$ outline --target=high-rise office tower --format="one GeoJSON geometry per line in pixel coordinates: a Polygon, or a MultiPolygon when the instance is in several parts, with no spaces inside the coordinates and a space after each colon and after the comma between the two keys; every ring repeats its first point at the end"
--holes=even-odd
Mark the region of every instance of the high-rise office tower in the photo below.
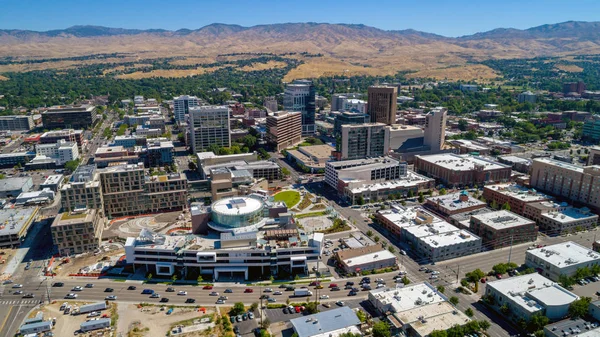
{"type": "Polygon", "coordinates": [[[382,123],[371,123],[367,124],[347,125],[341,125],[341,144],[340,149],[341,155],[341,159],[357,159],[371,157],[377,157],[386,155],[389,150],[390,128],[382,123]]]}
{"type": "Polygon", "coordinates": [[[228,107],[224,106],[198,106],[189,108],[189,125],[191,146],[194,153],[207,151],[210,146],[214,144],[220,147],[231,147],[230,124],[230,116],[228,107]]]}
{"type": "Polygon", "coordinates": [[[431,110],[426,116],[426,121],[424,133],[424,145],[430,147],[432,153],[439,152],[443,148],[445,140],[445,131],[447,116],[447,108],[438,107],[431,110]]]}
{"type": "Polygon", "coordinates": [[[186,121],[185,116],[189,114],[189,108],[198,106],[199,102],[198,98],[194,96],[183,95],[173,98],[174,108],[174,115],[176,122],[181,123],[186,121]]]}
{"type": "Polygon", "coordinates": [[[367,112],[370,116],[370,121],[373,123],[384,123],[387,125],[395,124],[396,120],[397,104],[397,87],[385,86],[370,86],[368,89],[368,95],[367,112]]]}
{"type": "Polygon", "coordinates": [[[276,145],[277,151],[280,151],[286,148],[294,145],[302,141],[302,136],[301,132],[302,128],[301,121],[301,112],[293,112],[279,111],[281,112],[276,112],[271,116],[267,116],[267,136],[270,142],[276,145]]]}
{"type": "Polygon", "coordinates": [[[315,132],[315,121],[316,105],[315,101],[316,97],[316,91],[314,86],[310,80],[296,80],[286,86],[284,93],[284,109],[291,112],[298,111],[302,113],[302,135],[313,135],[315,132]]]}

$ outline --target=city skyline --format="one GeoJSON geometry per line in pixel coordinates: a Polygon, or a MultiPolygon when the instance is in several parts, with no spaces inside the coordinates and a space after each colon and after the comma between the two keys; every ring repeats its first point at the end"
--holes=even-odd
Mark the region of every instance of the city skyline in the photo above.
{"type": "Polygon", "coordinates": [[[225,4],[214,1],[205,1],[200,4],[187,0],[178,0],[167,6],[157,1],[131,1],[124,3],[111,0],[100,3],[81,2],[66,0],[59,3],[38,1],[4,3],[0,19],[0,29],[11,29],[41,31],[63,29],[78,25],[91,25],[131,29],[196,29],[215,23],[235,24],[247,27],[258,25],[305,22],[361,24],[385,30],[413,29],[449,37],[463,36],[500,28],[525,29],[542,25],[573,21],[593,21],[599,19],[593,13],[600,11],[600,3],[592,1],[582,1],[580,6],[585,6],[586,11],[580,11],[580,7],[557,1],[532,1],[525,3],[513,1],[472,5],[470,1],[462,0],[449,3],[438,0],[415,3],[381,0],[378,6],[353,0],[342,3],[336,1],[320,2],[309,0],[299,3],[285,3],[268,0],[257,3],[249,3],[237,0],[231,0],[225,4]],[[26,11],[28,16],[18,15],[26,11]],[[84,13],[93,13],[92,17],[84,13]],[[156,16],[152,21],[147,19],[156,16]]]}

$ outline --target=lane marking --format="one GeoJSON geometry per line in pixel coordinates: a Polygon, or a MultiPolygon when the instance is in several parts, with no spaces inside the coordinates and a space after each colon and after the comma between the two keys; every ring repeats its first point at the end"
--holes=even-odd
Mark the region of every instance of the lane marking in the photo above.
{"type": "Polygon", "coordinates": [[[0,331],[3,331],[6,323],[14,307],[12,305],[11,308],[10,306],[7,314],[2,324],[1,326],[0,324],[0,331]]]}

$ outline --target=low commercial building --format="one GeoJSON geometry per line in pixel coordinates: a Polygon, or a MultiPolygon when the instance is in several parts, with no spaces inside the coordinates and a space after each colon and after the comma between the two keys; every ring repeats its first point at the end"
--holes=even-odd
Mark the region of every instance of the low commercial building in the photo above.
{"type": "Polygon", "coordinates": [[[426,282],[422,283],[410,284],[401,288],[382,288],[370,291],[368,295],[368,299],[378,313],[382,314],[389,323],[393,335],[399,334],[407,336],[426,337],[434,330],[447,330],[456,325],[464,325],[472,320],[452,305],[444,294],[439,292],[436,287],[426,282]]]}
{"type": "Polygon", "coordinates": [[[43,189],[38,191],[24,192],[17,196],[15,201],[15,205],[39,205],[49,203],[55,199],[56,193],[49,189],[43,189]]]}
{"type": "Polygon", "coordinates": [[[510,180],[511,174],[511,167],[485,158],[466,155],[449,154],[421,155],[415,156],[415,171],[438,180],[444,185],[453,187],[479,185],[496,182],[505,182],[510,180]]]}
{"type": "Polygon", "coordinates": [[[64,180],[64,176],[62,174],[58,174],[56,175],[52,175],[48,176],[46,180],[41,184],[40,185],[40,189],[48,188],[49,189],[55,192],[59,192],[63,184],[64,180]]]}
{"type": "MultiPolygon", "coordinates": [[[[218,240],[197,236],[168,236],[154,233],[144,228],[137,238],[129,237],[125,243],[126,263],[134,265],[135,269],[142,267],[153,275],[170,277],[175,274],[181,276],[190,273],[199,274],[217,280],[245,280],[262,278],[266,275],[291,275],[308,272],[308,263],[316,263],[321,254],[324,238],[322,233],[307,234],[298,230],[241,231],[237,233],[221,233],[218,240]]],[[[228,226],[230,221],[239,226],[240,222],[232,212],[221,226],[228,226]]]]}
{"type": "Polygon", "coordinates": [[[39,209],[38,207],[28,207],[26,208],[0,209],[0,247],[4,248],[9,247],[18,247],[25,238],[31,225],[36,219],[39,209]]]}
{"type": "Polygon", "coordinates": [[[33,116],[29,115],[11,115],[7,116],[0,116],[0,130],[5,131],[28,131],[34,128],[35,126],[33,119],[33,116]]]}
{"type": "Polygon", "coordinates": [[[457,148],[458,148],[458,154],[467,154],[488,155],[491,153],[490,148],[472,141],[460,139],[451,141],[449,142],[457,148]]]}
{"type": "Polygon", "coordinates": [[[15,152],[11,153],[4,153],[0,154],[0,168],[12,168],[16,166],[23,167],[35,157],[35,152],[15,152]]]}
{"type": "Polygon", "coordinates": [[[595,337],[600,336],[600,328],[598,328],[598,323],[593,320],[589,321],[580,318],[574,319],[569,318],[561,321],[551,323],[545,326],[543,330],[545,337],[563,337],[568,336],[565,334],[573,335],[579,337],[595,337]]]}
{"type": "Polygon", "coordinates": [[[361,202],[375,202],[395,198],[402,196],[407,196],[411,192],[415,195],[421,192],[434,188],[435,184],[434,180],[415,173],[410,171],[399,178],[394,180],[371,183],[363,181],[355,181],[351,180],[343,182],[343,196],[350,204],[360,204],[361,202]]]}
{"type": "Polygon", "coordinates": [[[17,197],[19,195],[24,192],[27,192],[31,190],[33,186],[33,178],[29,177],[16,177],[10,178],[0,179],[0,198],[4,199],[17,197]]]}
{"type": "Polygon", "coordinates": [[[365,183],[388,181],[398,179],[403,176],[407,175],[408,167],[405,162],[401,162],[390,157],[379,157],[372,158],[327,162],[326,165],[324,182],[342,194],[344,190],[344,181],[362,181],[365,183]]]}
{"type": "Polygon", "coordinates": [[[105,146],[97,148],[97,149],[94,155],[94,162],[98,168],[104,168],[114,164],[120,164],[124,163],[131,164],[137,164],[140,160],[141,148],[126,148],[122,146],[105,146]]]}
{"type": "Polygon", "coordinates": [[[101,319],[88,321],[80,324],[80,330],[83,332],[91,331],[108,328],[111,326],[111,319],[109,318],[99,318],[101,319]]]}
{"type": "Polygon", "coordinates": [[[104,219],[100,217],[99,211],[94,209],[88,209],[80,211],[59,213],[55,218],[51,226],[51,232],[54,245],[57,246],[59,254],[67,256],[87,252],[91,252],[98,248],[101,242],[104,225],[104,219]]]}
{"type": "Polygon", "coordinates": [[[361,334],[359,327],[361,322],[357,315],[351,308],[345,306],[343,307],[325,311],[315,314],[304,316],[289,320],[297,337],[336,337],[346,333],[361,334]]]}
{"type": "Polygon", "coordinates": [[[525,208],[527,204],[550,200],[552,199],[552,197],[528,188],[511,183],[490,185],[485,186],[482,194],[486,201],[490,204],[494,202],[500,207],[507,203],[510,207],[510,211],[519,215],[525,216],[525,208]]]}
{"type": "Polygon", "coordinates": [[[39,138],[39,144],[56,144],[59,140],[63,140],[67,142],[76,142],[81,151],[84,140],[84,130],[65,129],[61,130],[50,131],[43,133],[39,138]]]}
{"type": "Polygon", "coordinates": [[[470,196],[467,190],[455,193],[427,198],[426,201],[425,206],[446,219],[452,215],[472,211],[486,207],[486,203],[470,196]]]}
{"type": "Polygon", "coordinates": [[[529,219],[525,218],[506,210],[497,211],[482,214],[472,215],[470,223],[470,230],[481,237],[483,241],[483,246],[488,249],[497,249],[503,247],[526,242],[531,242],[535,241],[537,237],[538,229],[535,222],[529,219]]]}
{"type": "Polygon", "coordinates": [[[287,156],[290,161],[294,162],[300,166],[308,168],[313,173],[322,171],[324,173],[326,161],[327,162],[331,160],[331,153],[336,149],[329,145],[315,145],[311,146],[302,146],[297,149],[299,150],[287,150],[287,156]]]}
{"type": "Polygon", "coordinates": [[[513,170],[523,173],[528,174],[531,172],[532,160],[514,156],[498,156],[498,161],[503,164],[510,165],[513,170]]]}
{"type": "Polygon", "coordinates": [[[596,226],[598,221],[598,215],[594,214],[587,207],[579,208],[572,207],[565,203],[557,203],[549,201],[527,204],[525,208],[524,216],[535,221],[541,230],[545,231],[549,235],[553,236],[590,229],[596,226]]]}
{"type": "Polygon", "coordinates": [[[68,142],[63,140],[59,140],[54,144],[40,144],[36,145],[36,157],[34,160],[39,156],[44,156],[54,161],[57,166],[61,166],[70,161],[77,160],[80,154],[78,148],[77,143],[73,142],[68,142]]]}
{"type": "Polygon", "coordinates": [[[482,242],[481,238],[468,231],[460,229],[444,221],[435,221],[427,224],[404,227],[402,229],[402,238],[407,242],[412,245],[414,251],[423,259],[434,262],[446,260],[481,252],[482,242]]]}
{"type": "Polygon", "coordinates": [[[596,252],[591,249],[582,246],[572,241],[565,242],[526,251],[526,255],[525,264],[530,267],[535,268],[538,272],[554,281],[559,281],[560,275],[573,276],[579,268],[589,267],[600,264],[600,253],[596,252]]]}
{"type": "Polygon", "coordinates": [[[359,273],[365,271],[369,271],[397,266],[397,257],[384,248],[383,248],[381,244],[374,245],[358,248],[342,250],[334,253],[334,257],[337,261],[339,267],[344,270],[348,274],[359,273]]]}
{"type": "Polygon", "coordinates": [[[53,106],[49,108],[44,112],[42,112],[42,120],[44,128],[49,129],[79,128],[84,129],[91,127],[100,119],[97,113],[96,107],[92,105],[70,105],[68,106],[53,106]]]}
{"type": "Polygon", "coordinates": [[[459,228],[469,230],[470,228],[470,220],[473,215],[483,214],[496,211],[493,209],[488,207],[484,207],[476,210],[460,213],[455,214],[450,216],[446,219],[449,222],[453,225],[459,228]]]}
{"type": "Polygon", "coordinates": [[[556,283],[537,273],[512,277],[500,280],[487,282],[485,292],[485,298],[495,310],[499,311],[502,315],[515,321],[522,318],[528,321],[533,315],[540,314],[544,315],[551,320],[559,320],[563,318],[568,314],[568,310],[571,303],[580,298],[562,287],[556,283]],[[508,308],[508,313],[501,311],[503,307],[508,308]]]}
{"type": "Polygon", "coordinates": [[[281,167],[272,161],[266,160],[258,160],[258,156],[256,152],[230,155],[216,155],[212,152],[202,152],[197,154],[198,160],[198,171],[202,179],[210,179],[211,170],[222,168],[232,171],[244,170],[248,172],[253,178],[258,179],[263,178],[271,181],[281,179],[282,177],[281,167]]]}
{"type": "Polygon", "coordinates": [[[375,213],[375,218],[384,229],[392,234],[396,239],[402,239],[402,228],[416,225],[429,224],[434,223],[432,222],[440,220],[420,207],[413,207],[395,206],[388,210],[380,210],[375,213]]]}

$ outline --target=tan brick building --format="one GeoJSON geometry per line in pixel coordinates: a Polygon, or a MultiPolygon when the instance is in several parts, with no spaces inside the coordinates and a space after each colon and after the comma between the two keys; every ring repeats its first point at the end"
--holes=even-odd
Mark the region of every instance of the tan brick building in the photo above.
{"type": "Polygon", "coordinates": [[[527,204],[536,203],[543,201],[547,201],[551,199],[551,197],[542,193],[540,193],[533,189],[529,189],[515,184],[507,183],[509,184],[504,184],[488,185],[484,187],[483,196],[486,201],[491,204],[494,200],[499,207],[507,203],[510,207],[510,211],[519,215],[525,216],[525,208],[527,204]]]}
{"type": "Polygon", "coordinates": [[[267,116],[267,136],[270,142],[275,143],[278,152],[286,148],[297,144],[302,141],[302,112],[294,112],[280,111],[271,116],[267,116]]]}
{"type": "Polygon", "coordinates": [[[471,216],[470,230],[477,235],[482,238],[484,247],[488,249],[495,249],[526,242],[532,242],[536,240],[538,231],[538,227],[534,221],[527,219],[509,211],[501,210],[502,211],[491,212],[483,214],[479,214],[471,216]]]}
{"type": "Polygon", "coordinates": [[[58,248],[60,255],[70,255],[93,251],[99,247],[101,240],[104,227],[104,218],[102,218],[97,210],[93,209],[87,209],[83,211],[61,213],[56,216],[51,226],[51,231],[53,242],[58,248]]]}

